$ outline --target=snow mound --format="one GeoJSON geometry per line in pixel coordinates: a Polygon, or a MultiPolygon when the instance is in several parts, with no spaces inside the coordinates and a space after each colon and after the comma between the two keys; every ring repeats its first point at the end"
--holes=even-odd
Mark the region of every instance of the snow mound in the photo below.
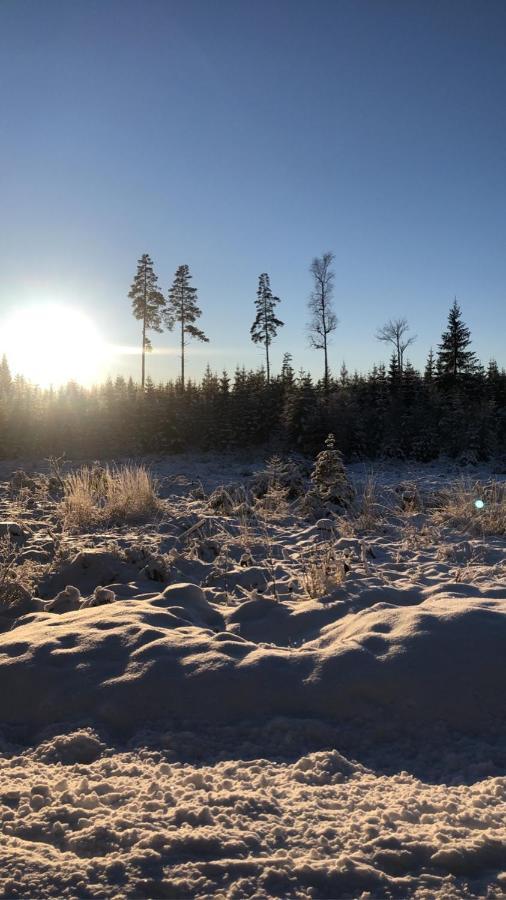
{"type": "Polygon", "coordinates": [[[97,586],[105,586],[115,582],[127,582],[135,580],[139,574],[139,567],[126,562],[115,553],[98,548],[90,548],[79,551],[69,563],[47,579],[41,586],[44,596],[53,597],[69,585],[77,587],[82,594],[92,593],[97,586]]]}
{"type": "Polygon", "coordinates": [[[347,609],[345,602],[338,601],[326,606],[313,600],[307,601],[296,601],[292,603],[278,603],[267,597],[258,597],[241,603],[227,618],[228,624],[244,637],[255,642],[268,642],[283,646],[298,644],[318,636],[324,626],[340,618],[347,609]]]}
{"type": "MultiPolygon", "coordinates": [[[[314,615],[307,616],[312,638],[297,648],[261,645],[226,630],[222,616],[195,584],[169,586],[163,593],[62,614],[36,613],[14,630],[0,635],[0,718],[7,723],[37,728],[50,722],[95,721],[126,731],[147,722],[173,718],[201,722],[234,722],[283,715],[375,723],[379,730],[412,730],[440,722],[462,730],[505,726],[505,692],[506,599],[477,599],[439,594],[414,607],[383,603],[323,626],[314,638],[314,615]]],[[[244,605],[239,619],[245,622],[260,608],[244,605]]]]}
{"type": "Polygon", "coordinates": [[[93,763],[100,758],[106,746],[90,727],[67,734],[59,734],[39,744],[33,754],[35,758],[45,763],[60,763],[64,765],[87,764],[93,763]]]}

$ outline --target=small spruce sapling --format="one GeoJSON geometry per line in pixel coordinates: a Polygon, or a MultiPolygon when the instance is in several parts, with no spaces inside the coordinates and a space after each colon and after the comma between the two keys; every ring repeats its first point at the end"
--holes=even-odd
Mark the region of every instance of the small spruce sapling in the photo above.
{"type": "Polygon", "coordinates": [[[343,456],[336,446],[334,434],[329,434],[325,442],[325,449],[318,454],[311,475],[311,487],[309,493],[310,499],[325,506],[329,504],[346,508],[350,505],[354,498],[354,490],[347,476],[343,462],[343,456]]]}

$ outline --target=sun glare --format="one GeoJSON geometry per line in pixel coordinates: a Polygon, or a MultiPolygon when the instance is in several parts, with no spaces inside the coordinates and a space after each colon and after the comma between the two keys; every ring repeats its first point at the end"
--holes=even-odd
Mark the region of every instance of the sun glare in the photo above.
{"type": "Polygon", "coordinates": [[[68,306],[53,304],[43,304],[23,308],[12,315],[5,324],[0,325],[0,337],[3,350],[6,354],[12,372],[22,375],[30,381],[43,387],[61,385],[73,379],[81,384],[89,384],[100,378],[106,359],[106,345],[91,320],[79,311],[68,306]]]}

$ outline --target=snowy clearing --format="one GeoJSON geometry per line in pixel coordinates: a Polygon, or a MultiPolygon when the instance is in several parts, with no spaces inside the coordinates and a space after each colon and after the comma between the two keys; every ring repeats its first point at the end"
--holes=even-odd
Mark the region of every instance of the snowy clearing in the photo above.
{"type": "Polygon", "coordinates": [[[64,515],[58,485],[45,466],[0,467],[0,531],[4,536],[0,581],[4,594],[0,616],[0,818],[2,822],[0,892],[1,897],[421,897],[504,896],[506,889],[506,537],[502,531],[504,474],[489,469],[461,471],[452,465],[353,467],[346,505],[319,508],[307,500],[308,468],[298,459],[285,481],[270,482],[261,460],[187,456],[149,461],[161,500],[148,521],[111,522],[107,527],[74,527],[64,515]]]}

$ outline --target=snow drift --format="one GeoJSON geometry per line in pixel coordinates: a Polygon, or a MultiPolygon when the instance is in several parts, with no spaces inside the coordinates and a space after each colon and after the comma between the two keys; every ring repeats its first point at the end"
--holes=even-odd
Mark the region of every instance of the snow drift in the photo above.
{"type": "MultiPolygon", "coordinates": [[[[170,718],[223,723],[285,715],[376,722],[380,728],[412,729],[440,722],[459,729],[472,730],[505,725],[505,692],[506,599],[458,597],[439,593],[417,605],[399,606],[384,602],[348,616],[341,603],[334,604],[336,622],[327,608],[319,623],[316,613],[307,617],[308,639],[295,648],[259,644],[240,635],[241,621],[252,622],[251,603],[233,610],[232,632],[226,630],[227,609],[219,609],[207,600],[204,591],[193,584],[172,585],[161,593],[57,615],[39,611],[24,617],[15,629],[0,635],[0,717],[4,722],[34,730],[47,723],[90,720],[127,732],[146,722],[170,718]]],[[[279,619],[278,603],[263,600],[255,614],[279,619]]]]}

